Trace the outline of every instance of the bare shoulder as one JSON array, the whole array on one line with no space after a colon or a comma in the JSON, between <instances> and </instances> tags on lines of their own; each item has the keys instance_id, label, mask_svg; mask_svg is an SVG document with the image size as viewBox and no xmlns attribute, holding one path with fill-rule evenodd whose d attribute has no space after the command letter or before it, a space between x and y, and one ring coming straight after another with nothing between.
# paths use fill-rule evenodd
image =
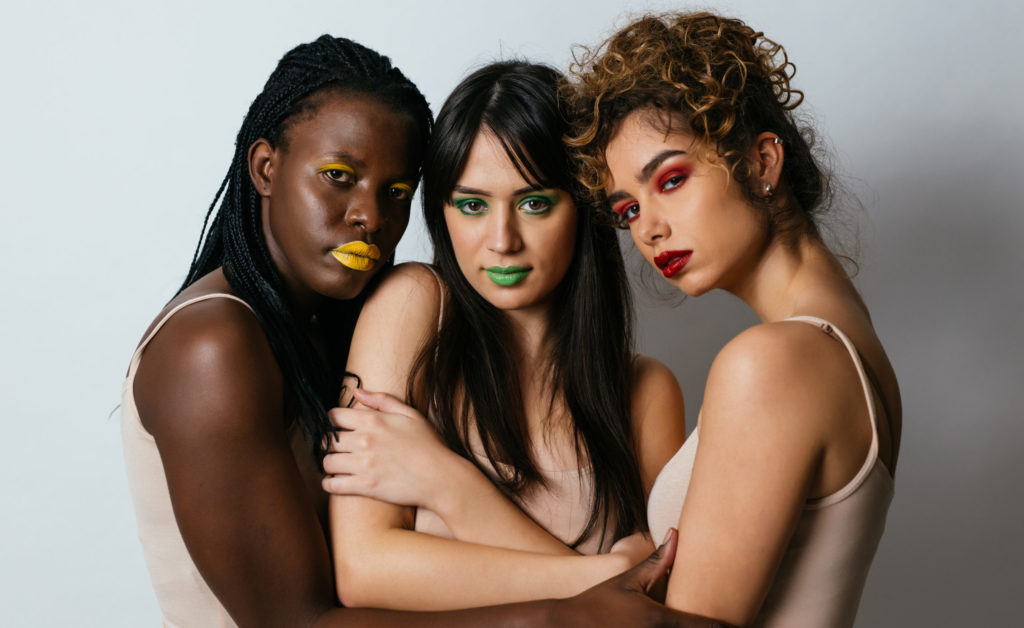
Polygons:
<instances>
[{"instance_id":1,"label":"bare shoulder","mask_svg":"<svg viewBox=\"0 0 1024 628\"><path fill-rule=\"evenodd\" d=\"M793 320L757 325L746 330L729 342L719 353L713 362L709 376L709 385L733 382L734 386L756 386L788 384L798 388L813 387L826 372L827 368L846 363L850 360L842 346L815 326Z\"/></svg>"},{"instance_id":2,"label":"bare shoulder","mask_svg":"<svg viewBox=\"0 0 1024 628\"><path fill-rule=\"evenodd\" d=\"M375 313L393 310L395 306L418 311L423 310L432 311L436 315L441 302L442 292L439 278L431 268L422 263L410 262L395 266L384 276L366 302L364 313L369 309Z\"/></svg>"},{"instance_id":3,"label":"bare shoulder","mask_svg":"<svg viewBox=\"0 0 1024 628\"><path fill-rule=\"evenodd\" d=\"M682 402L682 392L675 376L669 367L663 363L649 356L636 354L632 364L632 386L631 395L634 404L639 402L646 406L653 401L670 398Z\"/></svg>"},{"instance_id":4,"label":"bare shoulder","mask_svg":"<svg viewBox=\"0 0 1024 628\"><path fill-rule=\"evenodd\" d=\"M651 357L637 354L634 358L632 367L631 416L634 438L638 448L638 454L645 491L649 491L661 469L680 447L685 439L685 409L683 395L676 377L666 365Z\"/></svg>"},{"instance_id":5,"label":"bare shoulder","mask_svg":"<svg viewBox=\"0 0 1024 628\"><path fill-rule=\"evenodd\" d=\"M170 317L145 348L134 382L135 400L145 427L156 436L162 433L177 432L199 435L220 429L235 430L250 427L252 422L272 408L280 408L282 391L281 373L262 328L251 310L234 299L214 298L188 305ZM245 411L253 407L259 410L255 414Z\"/></svg>"},{"instance_id":6,"label":"bare shoulder","mask_svg":"<svg viewBox=\"0 0 1024 628\"><path fill-rule=\"evenodd\" d=\"M709 374L704 400L704 417L720 424L734 422L743 430L777 430L788 426L823 439L823 433L805 429L813 424L824 431L824 426L814 419L832 415L844 396L833 394L837 387L850 387L849 375L852 365L844 347L813 325L792 320L758 325L743 332L727 344L715 358Z\"/></svg>"},{"instance_id":7,"label":"bare shoulder","mask_svg":"<svg viewBox=\"0 0 1024 628\"><path fill-rule=\"evenodd\" d=\"M430 268L422 264L411 263L396 266L381 280L364 305L354 331L346 369L360 377L365 388L377 392L387 392L401 398L405 397L407 380L418 355L437 328L442 300L442 289L438 279Z\"/></svg>"}]
</instances>

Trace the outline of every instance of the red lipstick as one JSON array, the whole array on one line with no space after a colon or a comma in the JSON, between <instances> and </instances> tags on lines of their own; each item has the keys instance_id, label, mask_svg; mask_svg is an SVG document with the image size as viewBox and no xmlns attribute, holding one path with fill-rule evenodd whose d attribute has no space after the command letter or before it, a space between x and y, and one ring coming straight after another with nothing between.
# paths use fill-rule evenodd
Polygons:
<instances>
[{"instance_id":1,"label":"red lipstick","mask_svg":"<svg viewBox=\"0 0 1024 628\"><path fill-rule=\"evenodd\" d=\"M680 251L674 250L662 252L654 258L654 263L661 271L666 278L670 278L682 270L688 262L692 254L691 250Z\"/></svg>"}]
</instances>

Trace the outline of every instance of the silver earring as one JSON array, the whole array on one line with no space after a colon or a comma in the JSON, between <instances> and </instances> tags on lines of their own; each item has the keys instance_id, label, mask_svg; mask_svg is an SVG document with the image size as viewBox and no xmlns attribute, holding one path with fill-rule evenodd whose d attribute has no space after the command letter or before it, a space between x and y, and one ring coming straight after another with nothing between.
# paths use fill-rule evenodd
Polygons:
<instances>
[{"instance_id":1,"label":"silver earring","mask_svg":"<svg viewBox=\"0 0 1024 628\"><path fill-rule=\"evenodd\" d=\"M773 137L773 143L776 144L781 144L782 142L782 141L779 137L775 137L774 139Z\"/></svg>"},{"instance_id":2,"label":"silver earring","mask_svg":"<svg viewBox=\"0 0 1024 628\"><path fill-rule=\"evenodd\" d=\"M771 196L773 192L773 188L771 184L769 183L765 183L764 190L766 198Z\"/></svg>"}]
</instances>

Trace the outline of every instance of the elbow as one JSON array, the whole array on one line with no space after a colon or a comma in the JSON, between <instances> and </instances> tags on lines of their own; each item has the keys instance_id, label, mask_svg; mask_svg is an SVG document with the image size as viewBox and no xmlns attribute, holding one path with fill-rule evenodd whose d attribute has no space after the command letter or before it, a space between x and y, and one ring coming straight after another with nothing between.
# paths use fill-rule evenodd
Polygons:
<instances>
[{"instance_id":1,"label":"elbow","mask_svg":"<svg viewBox=\"0 0 1024 628\"><path fill-rule=\"evenodd\" d=\"M376 573L377 563L368 557L373 552L338 552L335 561L335 587L338 598L342 605L349 608L368 607L386 607L386 596L381 595L381 574Z\"/></svg>"}]
</instances>

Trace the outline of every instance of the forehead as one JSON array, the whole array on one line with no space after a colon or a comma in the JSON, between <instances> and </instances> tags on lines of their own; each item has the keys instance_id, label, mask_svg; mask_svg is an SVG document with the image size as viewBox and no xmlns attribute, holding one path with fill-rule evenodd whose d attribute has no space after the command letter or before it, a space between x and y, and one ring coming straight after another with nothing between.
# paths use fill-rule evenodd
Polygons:
<instances>
[{"instance_id":1,"label":"forehead","mask_svg":"<svg viewBox=\"0 0 1024 628\"><path fill-rule=\"evenodd\" d=\"M605 148L604 157L609 176L608 183L608 191L637 182L645 165L654 157L666 150L682 150L690 153L694 152L695 140L682 119L675 116L668 116L652 107L647 107L635 110L622 119Z\"/></svg>"},{"instance_id":2,"label":"forehead","mask_svg":"<svg viewBox=\"0 0 1024 628\"><path fill-rule=\"evenodd\" d=\"M519 171L497 136L488 129L484 128L477 133L473 141L462 172L457 181L458 185L476 188L496 193L519 189L530 184Z\"/></svg>"},{"instance_id":3,"label":"forehead","mask_svg":"<svg viewBox=\"0 0 1024 628\"><path fill-rule=\"evenodd\" d=\"M414 172L418 169L417 136L415 124L408 115L394 110L371 96L355 93L330 91L318 96L313 111L292 123L286 133L287 152L301 156L312 156L342 153L369 164L393 164L392 168L404 172Z\"/></svg>"}]
</instances>

